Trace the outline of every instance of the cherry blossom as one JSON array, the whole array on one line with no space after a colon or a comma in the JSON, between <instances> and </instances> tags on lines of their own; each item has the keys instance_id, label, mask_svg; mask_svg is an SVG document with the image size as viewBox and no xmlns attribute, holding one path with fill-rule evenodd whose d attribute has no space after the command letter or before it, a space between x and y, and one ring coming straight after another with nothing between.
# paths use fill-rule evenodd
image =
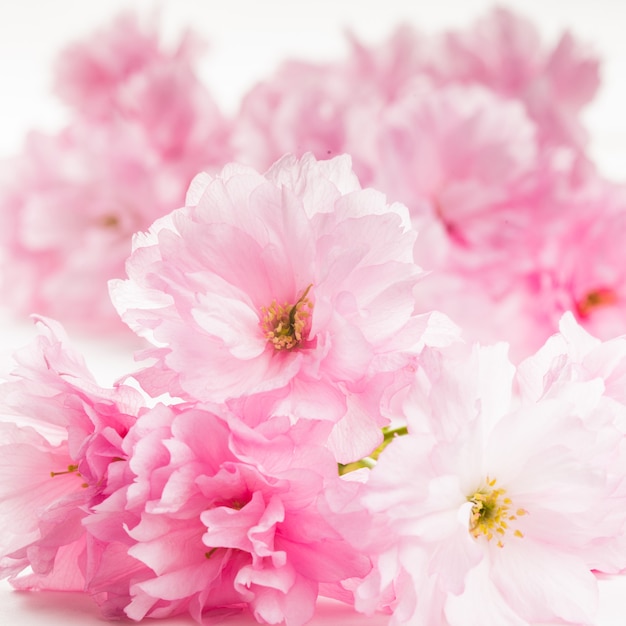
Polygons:
<instances>
[{"instance_id":1,"label":"cherry blossom","mask_svg":"<svg viewBox=\"0 0 626 626\"><path fill-rule=\"evenodd\" d=\"M441 316L415 315L412 289L423 274L412 258L415 239L405 206L387 204L383 195L371 190L361 190L346 157L320 162L307 155L301 161L286 156L264 176L242 166L227 166L219 176L199 175L190 188L186 206L157 221L148 232L137 237L127 267L129 280L111 282L111 294L121 316L133 329L156 345L143 354L157 361L135 376L152 396L167 391L178 396L216 402L267 392L283 393L291 417L337 421L346 415L348 398L365 392L379 374L399 369L424 343L454 340L454 327Z\"/></svg>"},{"instance_id":2,"label":"cherry blossom","mask_svg":"<svg viewBox=\"0 0 626 626\"><path fill-rule=\"evenodd\" d=\"M346 544L332 524L336 515L325 502L325 495L339 479L333 455L319 443L324 438L316 424L306 421L292 427L287 417L261 420L262 426L252 430L237 416L217 407L159 405L140 417L123 442L132 481L96 507L95 515L88 521L89 530L101 539L116 538L105 546L92 590L135 621L147 617L163 617L188 611L199 622L216 612L247 606L259 622L302 625L312 617L321 585L326 595L342 596L341 580L365 575L370 566L368 558ZM107 553L112 552L117 562L119 541L124 545L126 598L118 594L118 577L112 574L120 568ZM124 522L126 538L118 539L113 532ZM108 597L111 583L115 595L113 601Z\"/></svg>"},{"instance_id":3,"label":"cherry blossom","mask_svg":"<svg viewBox=\"0 0 626 626\"><path fill-rule=\"evenodd\" d=\"M196 72L195 63L199 47L191 35L182 36L178 49L170 51L163 46L156 25L143 25L134 15L126 13L88 40L71 45L58 57L57 89L74 109L65 128L55 134L29 133L22 152L5 163L0 188L0 242L2 266L1 290L15 312L41 314L92 330L123 330L108 298L107 280L122 276L132 234L182 203L188 184L197 172L227 162L229 126Z\"/></svg>"},{"instance_id":4,"label":"cherry blossom","mask_svg":"<svg viewBox=\"0 0 626 626\"><path fill-rule=\"evenodd\" d=\"M574 382L560 393L521 405L512 396L514 370L502 346L476 350L470 359L448 362L446 357L416 385L425 391L407 395L405 407L410 434L397 438L383 451L360 497L369 512L380 517L373 528L385 528L387 532L362 532L359 539L377 555L375 570L356 590L356 607L366 613L385 605L393 611L392 624L468 624L475 624L592 623L597 605L597 583L591 571L604 556L603 538L623 533L624 517L616 515L614 466L607 462L621 445L606 423L598 424L596 414L603 407L602 381ZM398 480L398 476L411 476L411 480Z\"/></svg>"},{"instance_id":5,"label":"cherry blossom","mask_svg":"<svg viewBox=\"0 0 626 626\"><path fill-rule=\"evenodd\" d=\"M107 390L98 386L79 355L68 346L61 327L51 321L38 320L40 332L33 345L16 352L16 365L10 378L0 386L0 404L6 421L0 422L2 480L0 486L0 509L3 528L13 529L3 535L0 551L0 576L10 576L14 586L21 589L47 589L84 590L86 572L80 567L86 553L88 539L81 522L112 487L109 483L109 469L124 457L122 442L142 404L142 399L136 390L123 386ZM30 565L34 573L17 576ZM8 523L19 513L19 523Z\"/></svg>"}]
</instances>

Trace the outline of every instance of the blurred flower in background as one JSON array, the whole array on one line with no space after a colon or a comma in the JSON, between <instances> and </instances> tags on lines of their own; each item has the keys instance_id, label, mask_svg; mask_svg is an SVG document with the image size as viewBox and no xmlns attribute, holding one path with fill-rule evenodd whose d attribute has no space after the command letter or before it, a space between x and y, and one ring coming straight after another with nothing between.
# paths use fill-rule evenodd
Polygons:
<instances>
[{"instance_id":1,"label":"blurred flower in background","mask_svg":"<svg viewBox=\"0 0 626 626\"><path fill-rule=\"evenodd\" d=\"M123 328L108 298L107 280L123 276L132 234L148 227L156 218L182 204L187 187L196 172L213 167L228 155L228 125L205 86L199 80L194 65L202 46L195 36L187 32L173 50L163 47L154 19L142 20L133 14L124 14L86 40L69 46L56 61L55 89L72 111L69 124L57 134L30 133L21 154L3 165L0 186L0 241L2 248L2 297L16 312L46 314L67 323L99 331Z\"/></svg>"}]
</instances>

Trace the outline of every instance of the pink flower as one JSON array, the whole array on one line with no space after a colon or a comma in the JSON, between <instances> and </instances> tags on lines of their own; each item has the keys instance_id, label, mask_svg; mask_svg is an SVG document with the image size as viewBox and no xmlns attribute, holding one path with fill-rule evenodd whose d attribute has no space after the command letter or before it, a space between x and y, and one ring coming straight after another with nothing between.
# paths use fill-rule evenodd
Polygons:
<instances>
[{"instance_id":1,"label":"pink flower","mask_svg":"<svg viewBox=\"0 0 626 626\"><path fill-rule=\"evenodd\" d=\"M201 42L190 32L185 33L174 49L167 49L159 32L156 13L142 19L131 11L117 15L110 23L98 29L83 40L70 43L56 58L55 90L63 100L83 116L94 118L111 118L119 112L126 87L135 80L142 80L154 70L176 63L192 64L201 48Z\"/></svg>"},{"instance_id":2,"label":"pink flower","mask_svg":"<svg viewBox=\"0 0 626 626\"><path fill-rule=\"evenodd\" d=\"M22 313L39 313L92 329L121 329L118 318L107 296L106 281L123 275L123 263L129 252L131 235L181 203L190 181L197 172L228 160L228 125L194 71L191 41L186 37L177 52L162 52L156 29L144 32L135 18L127 14L89 41L72 46L59 62L62 90L76 110L67 127L56 135L30 134L22 153L7 163L0 187L0 246L2 250L2 291L14 309Z\"/></svg>"},{"instance_id":3,"label":"pink flower","mask_svg":"<svg viewBox=\"0 0 626 626\"><path fill-rule=\"evenodd\" d=\"M351 101L354 86L346 81L345 71L340 63L320 65L289 60L283 64L271 78L256 85L243 99L233 130L232 142L237 160L264 171L285 154L293 154L300 157L309 152L319 159L328 159L344 153L347 128L346 105Z\"/></svg>"},{"instance_id":4,"label":"pink flower","mask_svg":"<svg viewBox=\"0 0 626 626\"><path fill-rule=\"evenodd\" d=\"M97 31L87 40L74 43L61 53L57 61L56 87L62 98L74 108L77 119L85 119L95 124L110 125L121 119L136 127L154 152L167 164L176 168L187 183L199 169L228 161L229 126L210 94L197 75L196 63L205 44L191 31L184 32L175 48L169 50L163 44L156 18L141 23L139 17L131 13L122 13L109 25Z\"/></svg>"},{"instance_id":5,"label":"pink flower","mask_svg":"<svg viewBox=\"0 0 626 626\"><path fill-rule=\"evenodd\" d=\"M593 423L606 442L612 442L614 447L611 453L607 455L605 462L610 469L611 485L612 490L605 504L604 519L606 527L611 521L614 527L595 540L590 557L593 569L607 573L616 573L626 571L626 518L623 505L626 470L626 396L624 384L626 377L626 337L622 335L605 341L601 341L587 333L576 321L573 313L566 313L560 321L558 333L549 338L539 351L520 364L517 379L523 402L531 404L541 399L563 396L573 387L582 383L601 385L604 391L601 405L596 407L593 416Z\"/></svg>"},{"instance_id":6,"label":"pink flower","mask_svg":"<svg viewBox=\"0 0 626 626\"><path fill-rule=\"evenodd\" d=\"M56 137L34 134L29 137L24 154L8 165L13 177L3 187L0 202L2 206L3 293L11 295L11 306L22 313L41 312L92 328L119 328L119 319L106 295L106 284L109 278L122 275L131 235L175 203L182 193L181 180L166 171L151 153L143 138L126 125L116 123L108 127L76 125ZM163 175L155 187L153 180Z\"/></svg>"},{"instance_id":7,"label":"pink flower","mask_svg":"<svg viewBox=\"0 0 626 626\"><path fill-rule=\"evenodd\" d=\"M346 415L348 396L364 393L380 374L401 368L409 353L418 351L423 342L445 340L446 326L429 325L430 315L414 315L412 290L422 273L413 261L414 232L409 229L406 209L398 205L388 206L380 193L360 189L346 157L317 162L309 155L298 161L290 156L280 161L264 176L241 166L229 166L216 178L200 174L191 186L185 207L156 222L147 234L137 236L127 267L130 279L111 282L112 299L125 322L157 346L144 354L156 360L136 376L150 395L168 391L175 395L216 402L268 392L285 401L281 409L293 417L336 421Z\"/></svg>"},{"instance_id":8,"label":"pink flower","mask_svg":"<svg viewBox=\"0 0 626 626\"><path fill-rule=\"evenodd\" d=\"M529 20L507 8L494 8L470 27L432 35L418 32L408 24L400 25L384 42L374 45L364 43L352 36L352 54L347 64L346 81L355 86L358 96L367 93L365 85L385 103L393 103L416 78L430 80L439 88L454 85L460 87L479 86L504 99L521 104L538 130L538 138L542 147L568 147L577 150L583 147L586 135L580 119L581 110L594 98L599 86L599 60L588 47L580 43L568 32L563 33L556 44L551 46L542 41L538 28Z\"/></svg>"},{"instance_id":9,"label":"pink flower","mask_svg":"<svg viewBox=\"0 0 626 626\"><path fill-rule=\"evenodd\" d=\"M247 605L259 622L301 625L310 620L321 585L325 594L342 595L341 580L366 574L370 561L348 546L332 526L337 514L331 512L323 493L340 481L333 456L318 443L324 439L319 424L304 421L292 427L286 417L265 420L255 431L219 407L158 405L140 418L124 441L133 482L97 507L88 524L91 532L101 539L116 535L123 522L127 533L124 550L133 561L126 576L127 598L118 597L114 600L130 618L161 617L188 612L198 621L224 609L238 610ZM106 599L112 584L114 596L119 594L117 563L106 552L121 553L114 541L105 546L96 583L89 585L92 592Z\"/></svg>"},{"instance_id":10,"label":"pink flower","mask_svg":"<svg viewBox=\"0 0 626 626\"><path fill-rule=\"evenodd\" d=\"M447 33L444 37L439 65L435 72L442 81L483 84L498 93L522 101L538 127L541 143L580 146L584 144L586 135L579 118L580 112L593 98L599 86L599 61L586 47L575 41L570 33L564 33L552 49L545 46L535 25L505 8L497 8L476 23L473 29Z\"/></svg>"},{"instance_id":11,"label":"pink flower","mask_svg":"<svg viewBox=\"0 0 626 626\"><path fill-rule=\"evenodd\" d=\"M429 37L402 26L380 45L367 45L352 38L352 54L346 62L321 65L290 63L248 93L235 124L234 141L238 159L262 168L286 150L299 154L310 149L318 159L339 151L351 154L354 170L362 184L382 190L391 200L406 203L420 236L415 259L430 275L415 289L418 311L431 311L431 303L462 326L469 341L510 341L515 360L531 354L555 328L563 306L552 302L551 280L560 299L559 269L542 265L564 223L578 222L582 197L597 177L584 149L585 135L580 118L581 109L592 99L598 84L598 61L566 33L555 46L545 45L533 24L504 9L496 9L471 28ZM584 304L587 292L597 300L594 286L579 296Z\"/></svg>"},{"instance_id":12,"label":"pink flower","mask_svg":"<svg viewBox=\"0 0 626 626\"><path fill-rule=\"evenodd\" d=\"M37 588L82 590L84 586L84 570L81 565L86 553L87 539L82 523L90 508L99 502L113 486L109 482L109 468L124 457L122 440L134 420L141 401L137 391L123 386L109 390L98 387L78 354L67 348L61 329L53 323L40 320L40 333L34 345L15 353L17 365L10 379L0 386L0 401L3 414L24 424L0 423L0 465L0 515L3 532L0 548L0 575L10 577L14 586L23 589ZM29 565L34 573L15 577Z\"/></svg>"},{"instance_id":13,"label":"pink flower","mask_svg":"<svg viewBox=\"0 0 626 626\"><path fill-rule=\"evenodd\" d=\"M543 331L537 342L537 346L557 329L558 322L564 312L572 311L580 323L593 334L602 339L609 339L626 332L624 317L626 298L626 275L624 271L624 249L621 243L626 226L626 194L623 188L601 181L596 181L587 188L568 195L559 219L545 225L545 240L537 250L536 266L529 273L526 289L528 293L527 319Z\"/></svg>"},{"instance_id":14,"label":"pink flower","mask_svg":"<svg viewBox=\"0 0 626 626\"><path fill-rule=\"evenodd\" d=\"M519 104L504 100L481 88L456 86L438 87L422 80L406 84L404 90L392 104L382 107L372 124L362 125L359 132L352 135L347 143L347 151L356 153L372 174L368 182L377 188L384 189L391 198L406 204L417 223L427 214L437 220L454 244L476 249L476 254L487 255L493 248L505 246L507 238L513 241L518 232L535 216L529 211L525 214L513 210L511 200L522 193L528 185L527 180L541 161L535 135L536 130Z\"/></svg>"},{"instance_id":15,"label":"pink flower","mask_svg":"<svg viewBox=\"0 0 626 626\"><path fill-rule=\"evenodd\" d=\"M298 156L310 151L319 159L345 152L351 154L358 177L367 185L372 171L361 159L360 146L349 141L351 136L376 127L379 108L391 107L418 80L430 80L437 88L479 86L496 96L522 106L526 114L537 127L537 138L542 148L571 150L581 158L586 136L580 117L581 110L592 100L599 85L599 61L569 34L565 33L554 47L546 46L532 23L507 9L499 8L490 12L471 28L430 36L417 32L408 25L401 25L381 44L366 44L351 36L351 54L346 61L318 65L293 61L283 64L273 76L255 86L245 97L235 124L234 141L237 159L263 170L287 151Z\"/></svg>"},{"instance_id":16,"label":"pink flower","mask_svg":"<svg viewBox=\"0 0 626 626\"><path fill-rule=\"evenodd\" d=\"M624 532L615 516L613 468L605 459L615 454L617 441L597 419L597 411L606 411L602 385L595 381L573 384L565 392L520 406L511 396L514 371L502 346L475 351L470 359L449 361L445 356L429 363L404 404L411 434L394 440L380 457L360 498L368 511L378 518L375 528L386 528L386 534L360 532L351 538L377 555L375 569L356 590L357 609L369 612L382 605L393 610L392 624L498 625L547 623L592 624L597 602L596 580L591 572L596 557L604 553L603 539L614 531Z\"/></svg>"},{"instance_id":17,"label":"pink flower","mask_svg":"<svg viewBox=\"0 0 626 626\"><path fill-rule=\"evenodd\" d=\"M581 224L583 219L593 219L594 213L584 206L587 189L599 184L590 172L579 172L579 162L564 160L539 145L536 128L520 104L473 85L463 86L452 84L441 87L422 81L415 81L391 104L381 106L375 124L361 124L361 132L349 138L348 150L355 152L370 173L369 183L408 206L419 237L414 258L430 275L418 285L415 293L418 310L424 302L427 311L432 301L464 329L467 340L487 342L507 339L516 358L530 354L553 331L559 314L553 317L550 295L537 299L533 281L547 262L556 266L549 271L563 271L562 262L568 252L552 253L564 236L568 224ZM580 250L566 237L569 254Z\"/></svg>"},{"instance_id":18,"label":"pink flower","mask_svg":"<svg viewBox=\"0 0 626 626\"><path fill-rule=\"evenodd\" d=\"M522 399L534 402L576 381L601 380L605 388L605 395L626 406L626 394L623 383L626 372L626 337L622 335L603 341L589 334L576 319L571 311L562 316L558 326L558 332L549 338L537 352L522 362L518 367L518 381Z\"/></svg>"}]
</instances>

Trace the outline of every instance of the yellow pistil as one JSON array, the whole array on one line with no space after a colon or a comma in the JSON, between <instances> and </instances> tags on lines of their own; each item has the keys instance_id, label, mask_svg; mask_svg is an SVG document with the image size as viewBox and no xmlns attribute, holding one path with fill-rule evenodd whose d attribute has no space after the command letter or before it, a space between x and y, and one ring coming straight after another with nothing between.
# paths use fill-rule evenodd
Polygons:
<instances>
[{"instance_id":1,"label":"yellow pistil","mask_svg":"<svg viewBox=\"0 0 626 626\"><path fill-rule=\"evenodd\" d=\"M504 546L502 539L509 528L509 522L515 521L520 517L527 514L526 509L518 508L514 514L511 510L512 503L509 497L505 497L505 489L496 487L496 479L491 479L487 476L486 485L467 498L468 501L473 503L469 526L469 531L475 539L483 535L490 541L496 536L498 548ZM512 531L515 537L523 538L523 534L519 529Z\"/></svg>"},{"instance_id":2,"label":"yellow pistil","mask_svg":"<svg viewBox=\"0 0 626 626\"><path fill-rule=\"evenodd\" d=\"M576 303L576 309L579 316L584 319L588 317L595 309L616 304L618 299L616 294L612 289L606 288L598 288L587 293L580 301Z\"/></svg>"},{"instance_id":3,"label":"yellow pistil","mask_svg":"<svg viewBox=\"0 0 626 626\"><path fill-rule=\"evenodd\" d=\"M296 347L301 343L313 305L307 297L312 285L309 285L293 306L287 303L280 305L274 300L270 306L262 308L263 317L262 322L262 328L265 336L273 345L276 350L290 350Z\"/></svg>"}]
</instances>

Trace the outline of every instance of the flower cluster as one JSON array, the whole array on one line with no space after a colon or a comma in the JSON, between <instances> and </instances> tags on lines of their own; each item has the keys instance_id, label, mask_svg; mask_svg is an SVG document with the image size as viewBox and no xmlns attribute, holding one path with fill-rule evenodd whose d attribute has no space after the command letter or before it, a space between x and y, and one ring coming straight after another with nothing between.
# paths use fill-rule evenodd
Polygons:
<instances>
[{"instance_id":1,"label":"flower cluster","mask_svg":"<svg viewBox=\"0 0 626 626\"><path fill-rule=\"evenodd\" d=\"M319 596L343 601L362 614L388 613L391 626L593 625L596 619L599 576L626 572L626 339L621 315L623 190L599 177L586 153L579 113L597 87L597 64L568 35L546 52L531 24L499 9L469 31L426 38L404 27L379 49L355 41L348 61L324 67L291 62L247 95L237 120L225 124L191 70L196 44L189 35L174 54L163 52L156 35L127 15L90 43L71 48L58 69L58 91L81 119L56 138L35 137L8 189L5 236L23 304L39 310L37 338L15 354L13 368L0 387L0 574L18 588L88 592L107 618L138 620L188 614L201 624L244 610L261 623L302 626L312 619ZM98 322L97 277L108 280L110 299L120 319L145 343L137 372L119 371L113 388L100 387L58 323L41 315L71 304L73 314ZM101 258L110 234L120 251L135 230L123 277L114 273L121 257ZM56 297L55 281L64 281L77 276L64 301ZM183 199L179 186L192 168L196 172ZM76 247L61 245L68 231L74 233ZM24 171L34 179L24 193Z\"/></svg>"},{"instance_id":2,"label":"flower cluster","mask_svg":"<svg viewBox=\"0 0 626 626\"><path fill-rule=\"evenodd\" d=\"M16 368L1 389L2 421L0 508L4 525L0 570L19 589L70 589L90 592L107 617L145 618L189 613L200 622L217 612L247 608L259 622L302 626L312 617L318 595L349 601L359 612L392 611L392 624L466 624L467 614L480 615L481 624L592 623L597 595L596 572L618 573L626 567L626 403L622 388L626 350L623 336L603 343L586 334L570 314L562 319L562 331L517 369L508 361L506 344L469 348L459 342L455 325L441 313L418 313L413 294L424 274L414 260L415 237L407 209L358 184L347 157L323 160L283 158L264 176L245 166L229 165L218 175L199 174L190 188L185 206L156 221L148 232L137 236L127 264L129 279L111 282L112 298L124 321L154 345L140 354L149 364L131 375L154 400L150 401L127 380L110 389L100 388L54 322L38 319L41 331L35 344L16 354ZM11 521L18 510L22 521L16 530Z\"/></svg>"}]
</instances>

